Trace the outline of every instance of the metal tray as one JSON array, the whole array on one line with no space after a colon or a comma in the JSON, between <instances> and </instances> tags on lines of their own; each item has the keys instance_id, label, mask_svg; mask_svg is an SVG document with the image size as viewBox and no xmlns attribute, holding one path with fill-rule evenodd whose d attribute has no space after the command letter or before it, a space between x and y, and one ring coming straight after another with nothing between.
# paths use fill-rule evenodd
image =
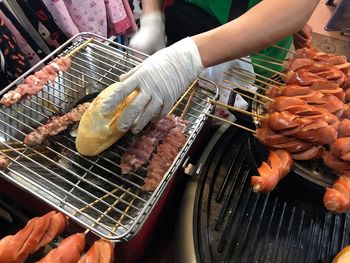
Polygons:
<instances>
[{"instance_id":1,"label":"metal tray","mask_svg":"<svg viewBox=\"0 0 350 263\"><path fill-rule=\"evenodd\" d=\"M217 99L218 90L215 84L204 81L195 81L186 94L176 105L172 113L188 121L186 133L187 142L157 188L154 192L143 192L141 189L146 172L145 168L128 176L121 175L119 162L133 136L127 135L111 148L99 155L91 158L80 155L75 148L74 138L67 132L49 139L43 145L36 147L29 147L23 144L23 140L28 133L47 121L50 117L67 112L82 98L88 94L98 92L118 80L119 76L140 63L145 55L109 40L90 33L82 33L75 36L2 91L0 96L17 85L28 75L33 73L55 57L65 55L92 37L93 41L73 55L71 67L65 72L60 72L54 83L46 85L44 89L36 95L28 97L9 108L0 106L0 151L10 159L11 163L5 171L0 171L0 176L29 192L66 215L70 218L99 236L112 241L130 240L141 227L144 221L148 218L167 185L184 160L190 147L207 119L205 114L213 111L213 106L207 101L207 97Z\"/></svg>"}]
</instances>

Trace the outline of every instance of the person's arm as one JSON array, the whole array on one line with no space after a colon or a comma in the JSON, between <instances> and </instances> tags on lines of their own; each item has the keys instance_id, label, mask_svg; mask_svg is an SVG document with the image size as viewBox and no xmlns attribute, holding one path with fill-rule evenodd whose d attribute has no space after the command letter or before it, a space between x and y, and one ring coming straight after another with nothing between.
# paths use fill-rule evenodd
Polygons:
<instances>
[{"instance_id":1,"label":"person's arm","mask_svg":"<svg viewBox=\"0 0 350 263\"><path fill-rule=\"evenodd\" d=\"M161 11L161 7L163 3L163 0L143 0L141 1L142 5L142 15L145 15L156 12L160 12Z\"/></svg>"},{"instance_id":2,"label":"person's arm","mask_svg":"<svg viewBox=\"0 0 350 263\"><path fill-rule=\"evenodd\" d=\"M162 12L161 8L163 0L142 0L142 15L140 19L140 28L131 39L130 43L130 47L142 52L150 55L159 50L165 47L165 32Z\"/></svg>"},{"instance_id":3,"label":"person's arm","mask_svg":"<svg viewBox=\"0 0 350 263\"><path fill-rule=\"evenodd\" d=\"M270 46L286 36L294 33L302 28L307 22L320 0L265 0L254 7L238 18L222 26L207 32L192 37L199 50L203 65L206 67L214 65L251 54Z\"/></svg>"},{"instance_id":4,"label":"person's arm","mask_svg":"<svg viewBox=\"0 0 350 263\"><path fill-rule=\"evenodd\" d=\"M141 91L137 98L128 105L122 115L117 128L125 133L130 127L132 132L137 133L152 119L167 114L175 102L185 90L199 75L204 68L254 53L267 47L288 35L300 30L310 17L319 0L264 0L237 19L218 28L192 37L188 37L172 45L157 52L145 60L137 67L120 77L121 83L103 103L103 113L110 113L129 94L137 88Z\"/></svg>"}]
</instances>

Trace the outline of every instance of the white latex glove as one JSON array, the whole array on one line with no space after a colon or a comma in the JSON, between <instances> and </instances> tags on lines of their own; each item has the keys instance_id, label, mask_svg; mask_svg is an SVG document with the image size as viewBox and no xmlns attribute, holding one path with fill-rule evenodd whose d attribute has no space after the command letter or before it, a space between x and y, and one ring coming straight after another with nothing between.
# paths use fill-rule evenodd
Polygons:
<instances>
[{"instance_id":1,"label":"white latex glove","mask_svg":"<svg viewBox=\"0 0 350 263\"><path fill-rule=\"evenodd\" d=\"M148 58L135 68L120 77L121 84L117 86L111 96L102 103L102 109L103 113L109 113L135 89L140 89L140 94L127 106L122 115L118 125L118 129L126 133L130 128L133 133L139 133L149 121L154 118L166 115L170 110L176 101L196 78L204 68L203 67L198 49L192 38L188 37L172 45L157 52Z\"/></svg>"},{"instance_id":2,"label":"white latex glove","mask_svg":"<svg viewBox=\"0 0 350 263\"><path fill-rule=\"evenodd\" d=\"M250 63L244 62L240 60L233 60L218 65L206 68L201 74L200 77L208 79L220 85L223 85L231 88L236 89L236 87L223 81L228 80L241 86L254 91L257 89L252 85L254 82L255 76L253 67ZM235 122L236 118L227 108L220 106L216 106L214 114L219 117L230 121ZM219 92L220 94L219 101L225 104L228 104L229 99L231 91L223 88L219 85ZM237 94L235 99L234 106L246 110L248 105L244 98ZM220 125L223 123L213 118L213 125ZM234 72L230 72L229 69L233 69L243 73L243 75ZM235 76L226 74L225 72L229 72ZM251 78L243 76L250 74ZM244 59L249 60L248 57Z\"/></svg>"},{"instance_id":3,"label":"white latex glove","mask_svg":"<svg viewBox=\"0 0 350 263\"><path fill-rule=\"evenodd\" d=\"M142 16L140 20L140 28L130 40L130 47L142 52L150 55L159 50L165 47L165 33L164 26L163 17L161 12L155 12L150 14Z\"/></svg>"}]
</instances>

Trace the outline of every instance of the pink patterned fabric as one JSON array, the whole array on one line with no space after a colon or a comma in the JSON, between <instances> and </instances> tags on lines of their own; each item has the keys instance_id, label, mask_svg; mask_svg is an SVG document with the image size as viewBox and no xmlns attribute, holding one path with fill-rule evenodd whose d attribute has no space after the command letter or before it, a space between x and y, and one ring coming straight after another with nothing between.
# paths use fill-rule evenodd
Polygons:
<instances>
[{"instance_id":1,"label":"pink patterned fabric","mask_svg":"<svg viewBox=\"0 0 350 263\"><path fill-rule=\"evenodd\" d=\"M43 1L54 18L56 23L68 37L70 37L80 32L92 32L107 38L109 35L120 34L127 32L133 32L137 30L137 27L132 14L129 4L127 0L88 0L84 1L74 0L43 0Z\"/></svg>"},{"instance_id":2,"label":"pink patterned fabric","mask_svg":"<svg viewBox=\"0 0 350 263\"><path fill-rule=\"evenodd\" d=\"M33 66L39 62L40 62L40 58L38 56L27 42L22 36L20 32L17 29L12 23L0 9L0 17L4 22L7 27L11 32L15 38L18 45L21 50L27 57L31 66Z\"/></svg>"},{"instance_id":3,"label":"pink patterned fabric","mask_svg":"<svg viewBox=\"0 0 350 263\"><path fill-rule=\"evenodd\" d=\"M65 1L61 0L43 0L44 3L48 9L54 19L56 24L57 24L67 37L71 37L74 35L79 33L79 31L77 27L73 21L66 6Z\"/></svg>"},{"instance_id":4,"label":"pink patterned fabric","mask_svg":"<svg viewBox=\"0 0 350 263\"><path fill-rule=\"evenodd\" d=\"M130 19L128 17L125 11L124 6L122 0L105 0L106 9L107 13L109 19L108 24L111 34L119 34L126 31L127 29L131 27Z\"/></svg>"},{"instance_id":5,"label":"pink patterned fabric","mask_svg":"<svg viewBox=\"0 0 350 263\"><path fill-rule=\"evenodd\" d=\"M123 4L125 9L126 14L130 21L131 23L131 27L124 33L130 34L137 31L138 29L138 27L135 21L132 10L131 11L130 5L128 1L129 0L123 0Z\"/></svg>"},{"instance_id":6,"label":"pink patterned fabric","mask_svg":"<svg viewBox=\"0 0 350 263\"><path fill-rule=\"evenodd\" d=\"M72 19L80 32L92 32L101 36L107 37L107 30L106 21L107 21L105 5L104 0L91 0L87 1L69 0L71 1L65 0L66 6L69 13Z\"/></svg>"}]
</instances>

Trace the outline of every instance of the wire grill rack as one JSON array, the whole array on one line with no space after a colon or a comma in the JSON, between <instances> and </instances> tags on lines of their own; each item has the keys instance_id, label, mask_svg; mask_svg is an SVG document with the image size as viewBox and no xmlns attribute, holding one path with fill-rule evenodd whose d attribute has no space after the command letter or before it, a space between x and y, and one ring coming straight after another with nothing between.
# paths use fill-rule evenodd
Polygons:
<instances>
[{"instance_id":1,"label":"wire grill rack","mask_svg":"<svg viewBox=\"0 0 350 263\"><path fill-rule=\"evenodd\" d=\"M89 94L100 91L118 80L119 76L142 62L142 54L116 43L93 34L82 33L72 38L1 92L0 96L20 83L24 77L36 71L57 56L64 56L94 36L93 41L77 52L71 58L71 67L65 72L60 72L55 82L47 85L38 95L27 97L9 108L0 107L0 151L10 159L11 163L5 171L0 171L1 176L31 193L62 212L81 225L98 235L112 241L128 240L134 235L151 212L169 181L183 162L191 145L200 131L206 119L206 114L212 111L213 106L208 102L208 98L216 99L218 93L216 85L204 80L196 80L173 108L172 113L188 121L186 133L187 141L155 192L143 192L141 189L146 172L145 168L138 172L127 176L121 175L119 163L121 157L132 140L133 135L127 135L111 148L99 155L91 158L80 155L75 148L75 139L69 131L48 139L42 146L29 147L23 143L25 136L53 116L65 113L78 104L80 99Z\"/></svg>"}]
</instances>

